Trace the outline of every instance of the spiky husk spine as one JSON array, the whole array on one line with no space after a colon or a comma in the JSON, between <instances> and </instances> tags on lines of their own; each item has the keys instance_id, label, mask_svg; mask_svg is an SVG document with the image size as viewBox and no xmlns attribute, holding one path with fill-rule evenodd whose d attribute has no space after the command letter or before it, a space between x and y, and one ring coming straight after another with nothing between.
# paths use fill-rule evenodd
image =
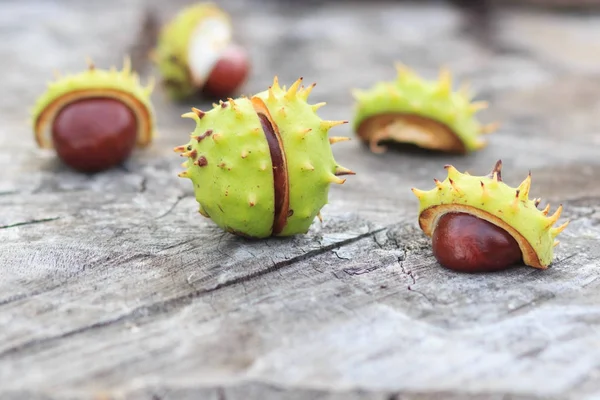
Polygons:
<instances>
[{"instance_id":1,"label":"spiky husk spine","mask_svg":"<svg viewBox=\"0 0 600 400\"><path fill-rule=\"evenodd\" d=\"M212 110L205 112L196 109L182 116L195 120L197 126L188 143L174 149L188 159L182 165L187 169L178 176L192 179L200 214L212 219L222 229L235 234L256 238L283 236L306 233L327 202L330 183L342 184L346 181L338 176L355 173L337 164L333 156L331 144L348 138L328 137L329 130L334 126L348 122L322 120L315 111L325 103L308 104L307 99L314 85L303 88L301 77L288 89L280 87L276 77L269 89L250 98L243 97L216 104Z\"/></svg>"},{"instance_id":2,"label":"spiky husk spine","mask_svg":"<svg viewBox=\"0 0 600 400\"><path fill-rule=\"evenodd\" d=\"M142 147L149 145L155 136L155 114L150 98L155 84L152 78L144 87L140 83L139 75L131 70L130 58L126 57L121 72L112 67L108 70L97 69L90 59L87 70L76 74L63 76L59 73L55 73L57 79L49 83L46 92L39 97L31 111L33 128L38 145L43 148L52 148L51 129L53 120L63 107L75 101L87 98L100 97L112 98L121 101L131 109L136 116L138 129L137 138L137 146Z\"/></svg>"},{"instance_id":3,"label":"spiky husk spine","mask_svg":"<svg viewBox=\"0 0 600 400\"><path fill-rule=\"evenodd\" d=\"M212 2L205 2L189 6L181 10L160 32L156 47L152 53L152 58L157 65L166 90L170 97L176 100L182 100L192 96L200 89L194 85L188 65L188 50L193 31L204 18L218 18L227 25L231 27L231 21L229 15L223 11Z\"/></svg>"},{"instance_id":4,"label":"spiky husk spine","mask_svg":"<svg viewBox=\"0 0 600 400\"><path fill-rule=\"evenodd\" d=\"M487 108L488 104L484 102L471 102L472 96L467 86L463 85L459 90L453 92L451 72L446 68L441 68L438 81L428 81L421 78L414 72L402 64L396 63L397 77L394 81L376 83L370 90L353 90L353 95L356 101L353 122L353 128L357 133L362 123L372 117L392 113L400 115L416 115L437 122L449 129L462 143L464 147L462 152L466 153L481 149L488 144L481 136L497 130L498 124L483 125L474 117L478 111ZM378 146L377 142L380 138L370 139L371 149L376 152L384 152L384 147ZM394 140L384 134L381 139ZM413 142L419 146L423 143Z\"/></svg>"},{"instance_id":5,"label":"spiky husk spine","mask_svg":"<svg viewBox=\"0 0 600 400\"><path fill-rule=\"evenodd\" d=\"M541 199L529 199L531 180L530 173L517 188L510 187L501 180L501 161L499 160L490 174L486 176L473 176L461 173L451 165L446 165L447 178L442 181L434 179L435 187L427 192L415 188L411 189L419 201L419 223L426 235L432 236L438 219L444 214L452 212L463 212L471 214L497 225L513 236L521 248L524 264L545 270L551 263L553 258L553 247L560 243L554 239L567 227L569 221L555 227L562 211L562 205L549 217L550 204L542 210L537 209Z\"/></svg>"}]
</instances>

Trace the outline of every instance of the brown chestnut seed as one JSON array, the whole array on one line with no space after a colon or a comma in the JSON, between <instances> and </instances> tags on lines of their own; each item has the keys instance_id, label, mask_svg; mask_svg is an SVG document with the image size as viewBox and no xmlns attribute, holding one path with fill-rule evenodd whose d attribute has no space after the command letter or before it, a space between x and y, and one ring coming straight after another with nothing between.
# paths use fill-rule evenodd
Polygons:
<instances>
[{"instance_id":1,"label":"brown chestnut seed","mask_svg":"<svg viewBox=\"0 0 600 400\"><path fill-rule=\"evenodd\" d=\"M515 239L503 229L489 222L472 215L464 213L448 213L439 218L432 236L433 254L440 264L449 269L462 272L490 272L505 269L521 261L522 253Z\"/></svg>"},{"instance_id":2,"label":"brown chestnut seed","mask_svg":"<svg viewBox=\"0 0 600 400\"><path fill-rule=\"evenodd\" d=\"M119 100L108 98L88 98L73 102L62 109L53 121L52 130L53 143L58 155L64 163L77 170L84 172L96 172L110 168L117 165L127 159L135 146L137 133L137 122L136 117L132 110Z\"/></svg>"},{"instance_id":3,"label":"brown chestnut seed","mask_svg":"<svg viewBox=\"0 0 600 400\"><path fill-rule=\"evenodd\" d=\"M209 94L218 98L224 98L235 93L238 88L245 82L249 74L249 58L247 52L239 46L235 45L229 45L222 53L219 60L212 69L203 89Z\"/></svg>"}]
</instances>

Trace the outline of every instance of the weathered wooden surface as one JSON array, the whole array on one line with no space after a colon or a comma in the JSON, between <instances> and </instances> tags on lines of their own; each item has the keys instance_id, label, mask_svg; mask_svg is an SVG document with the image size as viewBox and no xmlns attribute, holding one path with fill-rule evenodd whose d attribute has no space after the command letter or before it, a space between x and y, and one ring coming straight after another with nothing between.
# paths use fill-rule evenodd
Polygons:
<instances>
[{"instance_id":1,"label":"weathered wooden surface","mask_svg":"<svg viewBox=\"0 0 600 400\"><path fill-rule=\"evenodd\" d=\"M599 278L600 160L600 17L509 11L499 14L497 44L487 49L463 32L460 15L444 4L369 3L335 2L315 8L285 8L274 3L241 0L222 2L235 14L242 39L252 53L255 65L245 93L263 90L276 73L286 84L299 76L318 83L312 98L329 103L319 114L325 118L350 119L352 108L351 89L394 77L393 62L400 59L430 78L446 63L493 105L481 118L504 123L486 150L467 157L392 152L375 156L356 141L335 145L335 158L358 173L341 186L332 187L330 201L308 236L251 242L223 233L198 213L189 182L176 177L181 159L170 149L186 141L192 123L179 117L191 104L172 104L158 88L154 95L161 134L151 149L138 152L124 167L93 176L80 175L61 166L50 153L36 149L27 121L29 108L54 70L78 71L89 54L102 68L119 62L137 41L147 6L160 11L161 21L174 13L179 2L109 1L1 1L0 5L0 119L0 398L5 399L358 399L594 399L600 396L600 289ZM532 195L565 206L564 217L573 221L561 237L553 267L545 272L523 267L487 275L460 275L440 268L432 257L429 242L418 228L412 187L430 188L435 177L444 178L446 162L475 173L486 173L499 157L505 162L504 180L515 186L532 170ZM352 135L349 126L334 128L335 135ZM146 77L154 70L138 63Z\"/></svg>"}]
</instances>

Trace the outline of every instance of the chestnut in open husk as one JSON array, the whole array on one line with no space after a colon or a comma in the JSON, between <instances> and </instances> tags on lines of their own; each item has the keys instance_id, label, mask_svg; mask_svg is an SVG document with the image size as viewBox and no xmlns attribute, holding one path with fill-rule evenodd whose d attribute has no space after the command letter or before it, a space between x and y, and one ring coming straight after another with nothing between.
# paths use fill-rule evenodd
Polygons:
<instances>
[{"instance_id":1,"label":"chestnut in open husk","mask_svg":"<svg viewBox=\"0 0 600 400\"><path fill-rule=\"evenodd\" d=\"M37 100L33 112L33 128L37 145L42 148L53 148L64 163L74 169L83 172L98 172L116 166L127 159L135 147L147 147L154 137L155 121L150 96L153 89L152 83L144 87L140 85L138 75L131 71L130 60L126 59L123 71L97 69L91 61L84 72L63 77L59 76L56 81L50 83L46 92Z\"/></svg>"},{"instance_id":2,"label":"chestnut in open husk","mask_svg":"<svg viewBox=\"0 0 600 400\"><path fill-rule=\"evenodd\" d=\"M502 163L500 159L488 176L474 176L460 172L450 165L445 165L449 175L444 181L434 180L436 187L428 191L412 189L419 201L419 225L426 235L432 238L433 254L441 265L452 270L467 272L481 272L502 270L521 262L534 268L545 269L551 264L553 257L553 247L560 243L554 239L569 225L568 221L558 226L554 227L562 212L562 205L549 217L550 204L542 210L537 209L541 199L528 199L531 183L531 174L515 189L502 182L501 171Z\"/></svg>"},{"instance_id":3,"label":"chestnut in open husk","mask_svg":"<svg viewBox=\"0 0 600 400\"><path fill-rule=\"evenodd\" d=\"M443 68L437 81L426 81L402 64L397 64L398 75L396 79L389 82L379 82L367 90L354 90L353 94L356 101L353 122L353 128L361 140L369 146L373 153L383 153L386 149L383 143L394 143L411 144L426 150L462 154L466 154L484 148L487 143L482 136L494 132L499 125L495 123L483 125L475 118L475 114L489 105L485 102L471 102L472 95L466 86L456 91L452 91L452 80L450 70Z\"/></svg>"},{"instance_id":4,"label":"chestnut in open husk","mask_svg":"<svg viewBox=\"0 0 600 400\"><path fill-rule=\"evenodd\" d=\"M250 71L250 60L248 52L242 47L234 42L231 18L226 12L213 3L201 2L182 9L160 32L157 45L151 55L157 65L165 88L170 97L176 100L182 100L201 94L211 98L224 99L234 95L247 79Z\"/></svg>"}]
</instances>

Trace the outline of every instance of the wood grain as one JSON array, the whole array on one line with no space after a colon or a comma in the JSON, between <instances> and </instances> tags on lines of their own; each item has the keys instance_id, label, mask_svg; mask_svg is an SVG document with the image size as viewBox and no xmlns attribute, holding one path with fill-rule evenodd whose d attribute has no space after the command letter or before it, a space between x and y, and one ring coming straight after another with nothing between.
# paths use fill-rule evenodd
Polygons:
<instances>
[{"instance_id":1,"label":"wood grain","mask_svg":"<svg viewBox=\"0 0 600 400\"><path fill-rule=\"evenodd\" d=\"M600 227L600 188L596 178L600 169L600 59L591 57L600 45L600 18L505 9L496 15L498 48L487 48L463 30L461 13L444 3L328 2L288 5L276 2L229 0L221 4L234 15L239 40L247 46L255 62L244 93L263 91L276 75L288 86L300 76L318 83L311 98L329 103L318 112L324 119L352 119L351 89L394 77L393 62L402 61L427 77L435 77L440 65L448 65L460 80L470 80L480 99L492 103L480 119L503 122L485 150L463 157L393 149L382 155L372 154L356 140L335 145L334 154L341 164L357 172L344 185L332 187L322 223L315 221L309 234L288 239L248 240L225 233L199 214L189 182L178 178L181 160L171 149L186 142L193 125L179 116L191 106L208 107L207 100L171 103L159 85L153 95L160 132L152 148L137 152L124 166L90 177L68 170L49 152L36 149L27 113L55 69L71 73L83 68L86 54L101 68L120 63L125 53L134 52L143 82L157 71L142 59L154 22L161 24L186 2L134 1L3 1L0 16L0 89L0 327L0 399L295 399L344 400L441 399L592 399L600 396ZM417 227L417 202L409 188L433 188L433 178L443 179L445 163L478 175L487 173L498 159L504 160L503 180L514 187L532 171L532 195L565 207L563 218L573 221L560 238L553 266L545 272L522 266L494 274L462 275L441 268L432 256L429 241ZM354 135L348 124L331 130L334 136Z\"/></svg>"}]
</instances>

